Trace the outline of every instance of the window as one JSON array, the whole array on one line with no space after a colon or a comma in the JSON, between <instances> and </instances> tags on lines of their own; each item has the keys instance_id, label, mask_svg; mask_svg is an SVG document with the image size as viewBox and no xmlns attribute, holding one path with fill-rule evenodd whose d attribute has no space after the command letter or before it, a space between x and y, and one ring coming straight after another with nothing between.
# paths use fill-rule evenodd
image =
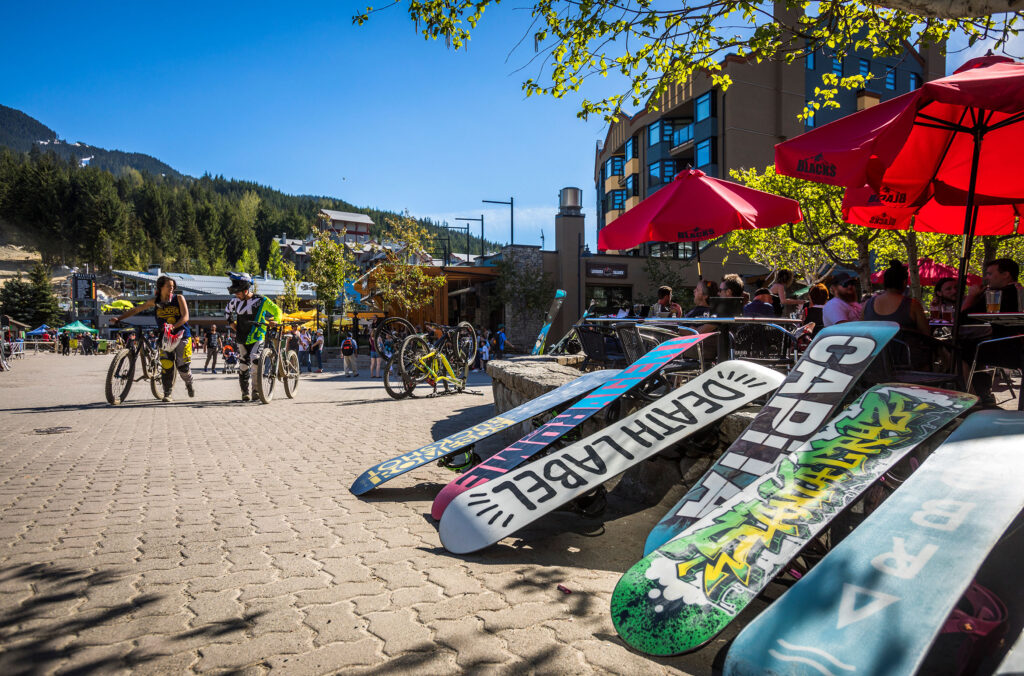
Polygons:
<instances>
[{"instance_id":1,"label":"window","mask_svg":"<svg viewBox=\"0 0 1024 676\"><path fill-rule=\"evenodd\" d=\"M896 90L896 73L895 68L887 70L885 85L887 89L892 90Z\"/></svg>"},{"instance_id":2,"label":"window","mask_svg":"<svg viewBox=\"0 0 1024 676\"><path fill-rule=\"evenodd\" d=\"M713 150L713 139L709 138L696 144L695 160L698 168L714 163Z\"/></svg>"},{"instance_id":3,"label":"window","mask_svg":"<svg viewBox=\"0 0 1024 676\"><path fill-rule=\"evenodd\" d=\"M920 87L922 83L920 74L915 73L911 73L909 80L909 86L911 91L916 89Z\"/></svg>"},{"instance_id":4,"label":"window","mask_svg":"<svg viewBox=\"0 0 1024 676\"><path fill-rule=\"evenodd\" d=\"M864 77L868 77L870 74L870 61L866 59L859 59L859 74Z\"/></svg>"},{"instance_id":5,"label":"window","mask_svg":"<svg viewBox=\"0 0 1024 676\"><path fill-rule=\"evenodd\" d=\"M635 137L631 137L626 141L625 148L625 159L627 162L632 159L636 157Z\"/></svg>"},{"instance_id":6,"label":"window","mask_svg":"<svg viewBox=\"0 0 1024 676\"><path fill-rule=\"evenodd\" d=\"M815 58L815 52L811 52L806 55L805 61L807 70L815 70L816 65Z\"/></svg>"},{"instance_id":7,"label":"window","mask_svg":"<svg viewBox=\"0 0 1024 676\"><path fill-rule=\"evenodd\" d=\"M842 59L838 57L832 57L832 72L839 77L843 77L843 66Z\"/></svg>"},{"instance_id":8,"label":"window","mask_svg":"<svg viewBox=\"0 0 1024 676\"><path fill-rule=\"evenodd\" d=\"M640 185L639 176L636 174L632 174L626 178L626 185L625 190L627 198L632 197L639 196L639 189Z\"/></svg>"},{"instance_id":9,"label":"window","mask_svg":"<svg viewBox=\"0 0 1024 676\"><path fill-rule=\"evenodd\" d=\"M667 120L660 120L649 126L649 145L653 146L664 141L671 141L672 133L672 122Z\"/></svg>"},{"instance_id":10,"label":"window","mask_svg":"<svg viewBox=\"0 0 1024 676\"><path fill-rule=\"evenodd\" d=\"M624 305L628 306L632 305L632 286L597 286L587 285L585 292L587 307L591 301L595 301L597 311L605 314L614 312Z\"/></svg>"},{"instance_id":11,"label":"window","mask_svg":"<svg viewBox=\"0 0 1024 676\"><path fill-rule=\"evenodd\" d=\"M623 175L624 163L624 158L621 156L614 156L606 161L604 167L604 178L606 179L615 176L619 176Z\"/></svg>"},{"instance_id":12,"label":"window","mask_svg":"<svg viewBox=\"0 0 1024 676\"><path fill-rule=\"evenodd\" d=\"M805 127L809 129L815 127L815 116L814 112L810 112L812 113L804 120Z\"/></svg>"},{"instance_id":13,"label":"window","mask_svg":"<svg viewBox=\"0 0 1024 676\"><path fill-rule=\"evenodd\" d=\"M626 190L613 190L610 195L610 210L621 210L625 208Z\"/></svg>"},{"instance_id":14,"label":"window","mask_svg":"<svg viewBox=\"0 0 1024 676\"><path fill-rule=\"evenodd\" d=\"M686 124L681 126L676 127L673 132L672 147L678 146L693 140L693 124Z\"/></svg>"},{"instance_id":15,"label":"window","mask_svg":"<svg viewBox=\"0 0 1024 676\"><path fill-rule=\"evenodd\" d=\"M695 105L695 120L699 122L712 116L713 114L712 96L713 92L708 92L696 98Z\"/></svg>"},{"instance_id":16,"label":"window","mask_svg":"<svg viewBox=\"0 0 1024 676\"><path fill-rule=\"evenodd\" d=\"M649 164L649 174L648 183L652 186L658 185L670 182L674 178L675 172L675 162L671 160L663 160Z\"/></svg>"}]
</instances>

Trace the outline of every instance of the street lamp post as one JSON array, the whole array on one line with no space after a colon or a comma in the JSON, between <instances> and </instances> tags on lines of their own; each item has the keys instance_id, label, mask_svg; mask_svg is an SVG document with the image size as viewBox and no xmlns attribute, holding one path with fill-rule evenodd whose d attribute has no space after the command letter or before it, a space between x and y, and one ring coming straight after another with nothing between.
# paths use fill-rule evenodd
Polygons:
<instances>
[{"instance_id":1,"label":"street lamp post","mask_svg":"<svg viewBox=\"0 0 1024 676\"><path fill-rule=\"evenodd\" d=\"M501 204L510 206L510 244L514 244L514 197L510 197L510 201L481 200L483 203L490 203Z\"/></svg>"},{"instance_id":2,"label":"street lamp post","mask_svg":"<svg viewBox=\"0 0 1024 676\"><path fill-rule=\"evenodd\" d=\"M484 248L484 216L483 214L478 218L466 218L458 217L454 220L463 221L470 221L474 222L479 221L480 225L480 254L482 257L485 253ZM468 237L468 224L467 227L467 259L469 254Z\"/></svg>"}]
</instances>

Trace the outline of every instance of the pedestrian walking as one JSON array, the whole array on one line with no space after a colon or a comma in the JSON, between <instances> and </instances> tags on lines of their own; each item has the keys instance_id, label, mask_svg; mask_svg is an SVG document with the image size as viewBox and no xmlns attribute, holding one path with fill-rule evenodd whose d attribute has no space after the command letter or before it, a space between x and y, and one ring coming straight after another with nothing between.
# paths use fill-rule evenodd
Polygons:
<instances>
[{"instance_id":1,"label":"pedestrian walking","mask_svg":"<svg viewBox=\"0 0 1024 676\"><path fill-rule=\"evenodd\" d=\"M216 369L218 357L221 351L222 345L222 337L218 332L216 324L213 324L207 333L206 338L206 359L204 369L205 373L212 362L212 373L216 374Z\"/></svg>"},{"instance_id":2,"label":"pedestrian walking","mask_svg":"<svg viewBox=\"0 0 1024 676\"><path fill-rule=\"evenodd\" d=\"M323 332L321 329L317 329L316 336L311 346L311 358L315 357L317 364L317 373L323 373L322 360L322 354L325 342ZM310 367L310 371L312 371L312 367Z\"/></svg>"},{"instance_id":3,"label":"pedestrian walking","mask_svg":"<svg viewBox=\"0 0 1024 676\"><path fill-rule=\"evenodd\" d=\"M490 345L486 336L481 336L478 340L478 350L480 370L486 373L486 368L490 352Z\"/></svg>"},{"instance_id":4,"label":"pedestrian walking","mask_svg":"<svg viewBox=\"0 0 1024 676\"><path fill-rule=\"evenodd\" d=\"M307 329L302 328L297 331L298 351L300 370L304 364L308 372L312 371L309 352L311 343L310 337Z\"/></svg>"},{"instance_id":5,"label":"pedestrian walking","mask_svg":"<svg viewBox=\"0 0 1024 676\"><path fill-rule=\"evenodd\" d=\"M357 344L351 334L347 334L342 342L341 349L346 377L359 377L356 361L356 356Z\"/></svg>"},{"instance_id":6,"label":"pedestrian walking","mask_svg":"<svg viewBox=\"0 0 1024 676\"><path fill-rule=\"evenodd\" d=\"M375 343L371 340L369 343L370 369L371 378L383 377L382 366L382 361L378 352Z\"/></svg>"}]
</instances>

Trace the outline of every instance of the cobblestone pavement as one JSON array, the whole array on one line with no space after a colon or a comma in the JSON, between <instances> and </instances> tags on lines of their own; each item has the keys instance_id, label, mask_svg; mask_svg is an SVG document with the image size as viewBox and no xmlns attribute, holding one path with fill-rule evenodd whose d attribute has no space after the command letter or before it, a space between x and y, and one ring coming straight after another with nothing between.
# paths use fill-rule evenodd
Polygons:
<instances>
[{"instance_id":1,"label":"cobblestone pavement","mask_svg":"<svg viewBox=\"0 0 1024 676\"><path fill-rule=\"evenodd\" d=\"M433 465L411 473L358 500L347 491L354 477L371 464L472 425L493 414L487 377L476 376L482 394L392 402L378 382L323 373L302 381L296 400L276 399L270 405L240 404L235 376L196 373L197 398L188 399L179 380L173 403L154 402L145 383L137 383L124 405L113 409L102 398L108 358L31 355L0 376L0 666L0 673L264 673L449 673L454 670L511 673L708 673L714 647L690 657L658 661L631 652L616 638L607 607L617 577L639 557L642 539L661 511L618 508L599 522L560 512L522 539L510 538L478 555L454 558L442 549L428 509L435 493L453 476Z\"/></svg>"}]
</instances>

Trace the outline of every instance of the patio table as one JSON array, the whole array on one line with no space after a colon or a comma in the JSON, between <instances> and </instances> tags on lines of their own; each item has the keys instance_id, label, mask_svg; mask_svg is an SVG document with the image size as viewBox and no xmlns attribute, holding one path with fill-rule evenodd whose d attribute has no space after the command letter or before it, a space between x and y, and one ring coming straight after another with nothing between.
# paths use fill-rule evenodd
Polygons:
<instances>
[{"instance_id":1,"label":"patio table","mask_svg":"<svg viewBox=\"0 0 1024 676\"><path fill-rule=\"evenodd\" d=\"M1024 313L968 313L967 317L984 322L992 326L1002 326L1016 329L1024 333ZM1018 394L1018 410L1024 410L1024 390ZM1024 367L1024 358L1022 359L1021 367ZM1024 387L1024 380L1022 380L1022 387ZM1024 374L1024 368L1020 369Z\"/></svg>"},{"instance_id":2,"label":"patio table","mask_svg":"<svg viewBox=\"0 0 1024 676\"><path fill-rule=\"evenodd\" d=\"M630 318L588 317L586 323L593 323L605 322L614 323L622 323L626 322L657 326L686 325L690 326L715 325L719 328L718 347L718 356L719 360L727 359L730 352L729 336L733 327L745 324L773 324L796 327L804 324L804 320L785 317L744 317L701 317L679 318Z\"/></svg>"}]
</instances>

